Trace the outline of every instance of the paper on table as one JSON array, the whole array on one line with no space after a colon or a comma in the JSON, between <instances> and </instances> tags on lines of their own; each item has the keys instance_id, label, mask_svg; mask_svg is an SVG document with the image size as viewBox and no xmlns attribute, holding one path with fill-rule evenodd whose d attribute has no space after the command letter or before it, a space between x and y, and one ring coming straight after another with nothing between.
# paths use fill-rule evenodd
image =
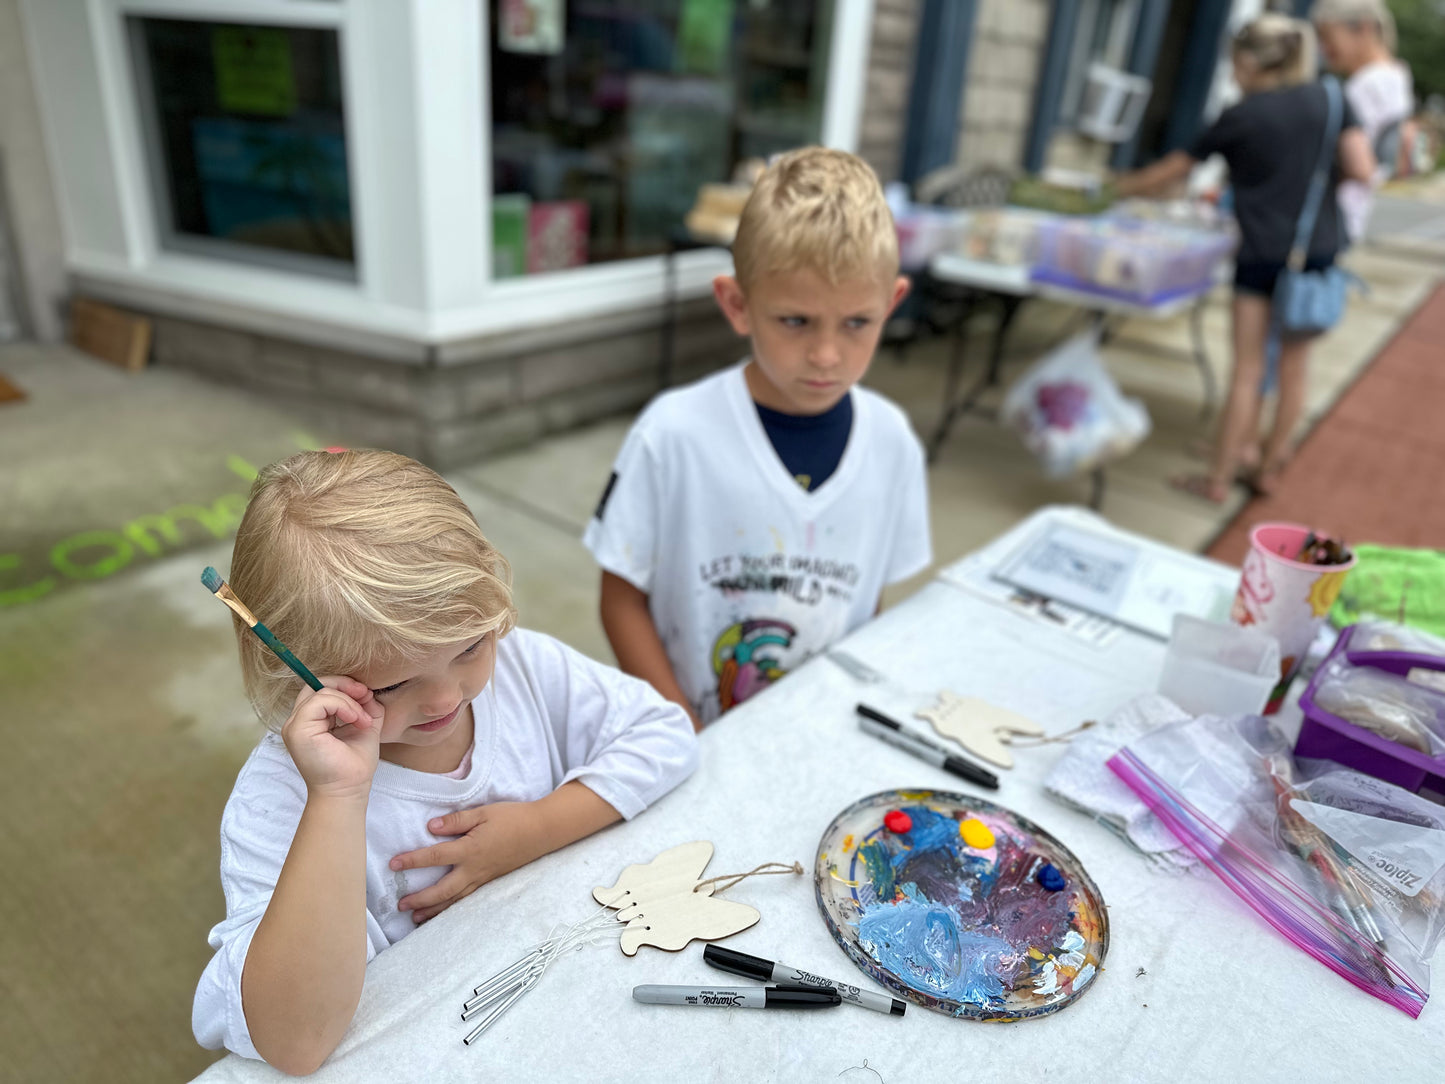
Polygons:
<instances>
[{"instance_id":1,"label":"paper on table","mask_svg":"<svg viewBox=\"0 0 1445 1084\"><path fill-rule=\"evenodd\" d=\"M1224 612L1229 602L1213 575L1185 558L1146 548L1122 539L1077 527L1054 524L1033 537L999 567L993 576L1020 589L1077 607L1167 641L1176 612L1208 619Z\"/></svg>"},{"instance_id":2,"label":"paper on table","mask_svg":"<svg viewBox=\"0 0 1445 1084\"><path fill-rule=\"evenodd\" d=\"M1044 789L1050 796L1091 815L1130 843L1160 868L1175 869L1190 868L1198 863L1190 851L1150 810L1146 803L1109 769L1106 762L1125 745L1160 726L1190 717L1167 698L1148 693L1127 703L1099 724L1076 737L1045 779Z\"/></svg>"}]
</instances>

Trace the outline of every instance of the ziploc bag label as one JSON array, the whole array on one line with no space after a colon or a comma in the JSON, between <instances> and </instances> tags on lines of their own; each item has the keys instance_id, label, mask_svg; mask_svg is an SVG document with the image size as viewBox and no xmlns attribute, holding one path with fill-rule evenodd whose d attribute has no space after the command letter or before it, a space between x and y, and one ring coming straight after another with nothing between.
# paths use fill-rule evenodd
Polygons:
<instances>
[{"instance_id":1,"label":"ziploc bag label","mask_svg":"<svg viewBox=\"0 0 1445 1084\"><path fill-rule=\"evenodd\" d=\"M1290 805L1297 813L1348 851L1376 880L1409 897L1415 897L1445 865L1445 831L1383 819L1293 798Z\"/></svg>"}]
</instances>

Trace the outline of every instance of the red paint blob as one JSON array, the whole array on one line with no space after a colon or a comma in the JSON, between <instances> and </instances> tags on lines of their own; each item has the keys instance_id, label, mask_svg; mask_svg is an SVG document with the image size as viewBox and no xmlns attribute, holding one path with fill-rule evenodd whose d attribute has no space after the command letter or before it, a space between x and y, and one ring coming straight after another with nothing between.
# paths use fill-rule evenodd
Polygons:
<instances>
[{"instance_id":1,"label":"red paint blob","mask_svg":"<svg viewBox=\"0 0 1445 1084\"><path fill-rule=\"evenodd\" d=\"M911 818L907 813L900 810L893 810L886 814L884 818L885 827L890 831L896 834L902 834L911 830L912 824Z\"/></svg>"}]
</instances>

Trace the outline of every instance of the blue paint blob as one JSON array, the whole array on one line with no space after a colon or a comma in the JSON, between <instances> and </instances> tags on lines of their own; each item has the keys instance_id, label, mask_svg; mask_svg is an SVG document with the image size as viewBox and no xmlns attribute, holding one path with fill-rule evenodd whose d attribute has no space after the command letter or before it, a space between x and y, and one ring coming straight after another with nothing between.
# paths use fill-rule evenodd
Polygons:
<instances>
[{"instance_id":1,"label":"blue paint blob","mask_svg":"<svg viewBox=\"0 0 1445 1084\"><path fill-rule=\"evenodd\" d=\"M1017 967L1018 954L1006 939L975 930L959 930L955 915L949 908L934 904L919 895L912 884L903 886L905 898L893 903L875 903L866 908L858 923L859 944L882 966L917 989L964 1004L987 1005L1003 997Z\"/></svg>"},{"instance_id":2,"label":"blue paint blob","mask_svg":"<svg viewBox=\"0 0 1445 1084\"><path fill-rule=\"evenodd\" d=\"M1058 892L1065 887L1065 879L1062 873L1051 864L1046 863L1039 869L1036 879L1041 886L1051 892Z\"/></svg>"}]
</instances>

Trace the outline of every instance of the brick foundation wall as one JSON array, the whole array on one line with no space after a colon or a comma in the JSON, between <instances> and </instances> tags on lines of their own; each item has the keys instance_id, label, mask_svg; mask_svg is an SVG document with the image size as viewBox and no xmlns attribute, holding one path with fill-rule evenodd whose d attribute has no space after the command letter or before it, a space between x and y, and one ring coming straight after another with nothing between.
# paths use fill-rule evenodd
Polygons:
<instances>
[{"instance_id":1,"label":"brick foundation wall","mask_svg":"<svg viewBox=\"0 0 1445 1084\"><path fill-rule=\"evenodd\" d=\"M154 363L193 370L217 381L243 387L301 410L319 430L351 444L391 448L419 459L439 470L449 470L599 418L638 409L660 389L661 313L652 312L597 332L597 324L578 323L557 333L557 342L540 349L509 350L504 338L471 347L472 360L416 365L165 316L154 316ZM747 351L708 298L678 305L672 384L684 383L735 361Z\"/></svg>"}]
</instances>

